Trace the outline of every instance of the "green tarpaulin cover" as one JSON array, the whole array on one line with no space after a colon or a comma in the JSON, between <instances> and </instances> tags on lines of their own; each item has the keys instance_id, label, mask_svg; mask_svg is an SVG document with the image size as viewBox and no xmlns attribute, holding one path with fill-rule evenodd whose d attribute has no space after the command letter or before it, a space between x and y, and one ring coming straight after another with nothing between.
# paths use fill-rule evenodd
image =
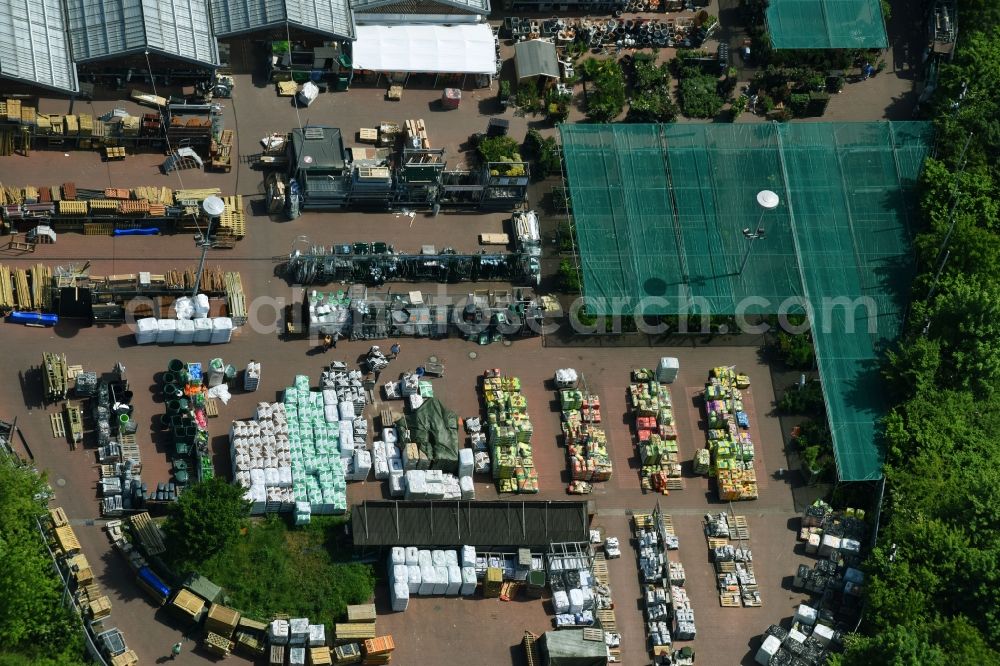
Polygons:
<instances>
[{"instance_id":1,"label":"green tarpaulin cover","mask_svg":"<svg viewBox=\"0 0 1000 666\"><path fill-rule=\"evenodd\" d=\"M427 398L420 407L401 418L396 425L401 429L409 432L408 438L401 438L401 442L415 442L420 451L431 460L431 469L438 469L451 473L457 473L458 465L459 436L457 414L447 409L437 398Z\"/></svg>"}]
</instances>

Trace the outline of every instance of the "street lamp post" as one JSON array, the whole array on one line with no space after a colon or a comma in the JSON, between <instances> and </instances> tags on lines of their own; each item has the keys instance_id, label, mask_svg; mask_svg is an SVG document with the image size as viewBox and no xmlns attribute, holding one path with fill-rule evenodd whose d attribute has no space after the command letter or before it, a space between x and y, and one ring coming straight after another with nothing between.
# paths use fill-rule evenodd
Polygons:
<instances>
[{"instance_id":1,"label":"street lamp post","mask_svg":"<svg viewBox=\"0 0 1000 666\"><path fill-rule=\"evenodd\" d=\"M218 220L225 210L225 203L220 197L212 195L206 198L202 203L202 208L207 218L205 230L198 244L201 249L201 254L198 269L196 275L191 297L193 298L197 296L200 286L207 257L207 253L212 245L211 233L215 231L214 227L218 225Z\"/></svg>"},{"instance_id":2,"label":"street lamp post","mask_svg":"<svg viewBox=\"0 0 1000 666\"><path fill-rule=\"evenodd\" d=\"M767 211L776 208L780 202L779 196L774 192L770 190L761 190L756 196L756 200L761 209L761 214L755 229L745 228L742 232L744 236L748 240L748 244L742 260L738 275L742 275L748 263L755 240L766 237L765 231L762 225L763 218Z\"/></svg>"}]
</instances>

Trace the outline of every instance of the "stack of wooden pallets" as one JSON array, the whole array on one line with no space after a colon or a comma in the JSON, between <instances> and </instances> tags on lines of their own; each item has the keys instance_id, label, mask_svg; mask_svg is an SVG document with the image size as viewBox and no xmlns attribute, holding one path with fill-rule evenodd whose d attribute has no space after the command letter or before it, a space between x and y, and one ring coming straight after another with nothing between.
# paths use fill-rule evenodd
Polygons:
<instances>
[{"instance_id":1,"label":"stack of wooden pallets","mask_svg":"<svg viewBox=\"0 0 1000 666\"><path fill-rule=\"evenodd\" d=\"M419 147L427 149L431 147L426 130L426 127L423 119L410 119L405 121L405 127L408 139L419 139ZM413 145L411 142L409 145Z\"/></svg>"}]
</instances>

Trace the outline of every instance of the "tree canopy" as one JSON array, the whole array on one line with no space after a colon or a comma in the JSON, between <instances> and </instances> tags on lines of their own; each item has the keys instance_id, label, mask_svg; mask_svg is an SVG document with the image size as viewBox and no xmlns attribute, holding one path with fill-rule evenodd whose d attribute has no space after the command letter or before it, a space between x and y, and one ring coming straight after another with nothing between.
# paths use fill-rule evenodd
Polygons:
<instances>
[{"instance_id":1,"label":"tree canopy","mask_svg":"<svg viewBox=\"0 0 1000 666\"><path fill-rule=\"evenodd\" d=\"M34 471L0 454L0 576L0 666L20 666L27 663L56 666L71 666L84 661L82 630L79 622L62 603L62 584L54 570L51 558L46 550L36 521L46 515L46 509L36 498L47 490L44 480Z\"/></svg>"},{"instance_id":2,"label":"tree canopy","mask_svg":"<svg viewBox=\"0 0 1000 666\"><path fill-rule=\"evenodd\" d=\"M218 477L190 486L172 507L163 529L167 544L169 560L180 570L192 569L223 549L236 538L246 524L249 513L249 504L244 498L244 490Z\"/></svg>"},{"instance_id":3,"label":"tree canopy","mask_svg":"<svg viewBox=\"0 0 1000 666\"><path fill-rule=\"evenodd\" d=\"M969 0L960 4L959 15L977 17L965 25L953 62L942 66L939 87L932 106L939 138L936 159L927 159L921 181L922 228L915 242L921 272L914 283L907 332L900 344L889 353L885 371L889 392L897 402L885 422L887 492L879 544L865 564L869 575L865 612L860 632L847 638L845 653L833 663L921 666L964 663L1000 664L1000 608L994 593L1000 583L1000 453L995 434L1000 426L1000 245L1000 100L995 93L1000 81L1000 10L997 3Z\"/></svg>"}]
</instances>

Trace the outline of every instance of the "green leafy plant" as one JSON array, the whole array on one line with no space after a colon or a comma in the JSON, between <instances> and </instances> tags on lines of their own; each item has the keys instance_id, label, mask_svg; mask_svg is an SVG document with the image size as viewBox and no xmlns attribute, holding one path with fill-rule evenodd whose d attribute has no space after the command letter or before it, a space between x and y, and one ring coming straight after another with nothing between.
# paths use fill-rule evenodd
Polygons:
<instances>
[{"instance_id":1,"label":"green leafy plant","mask_svg":"<svg viewBox=\"0 0 1000 666\"><path fill-rule=\"evenodd\" d=\"M502 103L506 103L509 98L511 94L511 82L505 79L500 81L499 87L499 91L498 95L499 99Z\"/></svg>"},{"instance_id":2,"label":"green leafy plant","mask_svg":"<svg viewBox=\"0 0 1000 666\"><path fill-rule=\"evenodd\" d=\"M589 119L595 122L610 122L616 119L621 113L624 107L626 99L626 89L624 73L618 63L612 60L603 60L589 59L584 61L582 71L584 78L591 83L587 88L586 99L586 114Z\"/></svg>"},{"instance_id":3,"label":"green leafy plant","mask_svg":"<svg viewBox=\"0 0 1000 666\"><path fill-rule=\"evenodd\" d=\"M783 330L778 333L776 347L779 356L783 362L791 368L800 369L811 369L815 364L815 356L811 333L791 334Z\"/></svg>"},{"instance_id":4,"label":"green leafy plant","mask_svg":"<svg viewBox=\"0 0 1000 666\"><path fill-rule=\"evenodd\" d=\"M172 506L167 519L163 525L165 541L168 545L167 558L180 571L192 570L203 560L226 548L228 544L238 536L249 515L249 503L244 497L244 490L220 477L216 477L210 480L198 483L188 488Z\"/></svg>"},{"instance_id":5,"label":"green leafy plant","mask_svg":"<svg viewBox=\"0 0 1000 666\"><path fill-rule=\"evenodd\" d=\"M558 145L554 137L543 137L536 129L529 129L525 141L525 153L533 159L535 164L531 173L540 179L561 173L562 168L561 157Z\"/></svg>"},{"instance_id":6,"label":"green leafy plant","mask_svg":"<svg viewBox=\"0 0 1000 666\"><path fill-rule=\"evenodd\" d=\"M718 114L724 103L724 99L718 94L717 79L694 68L683 68L679 88L680 107L685 116L696 118L712 118Z\"/></svg>"},{"instance_id":7,"label":"green leafy plant","mask_svg":"<svg viewBox=\"0 0 1000 666\"><path fill-rule=\"evenodd\" d=\"M579 274L575 266L571 260L567 259L562 259L560 263L558 272L560 289L566 293L580 293L581 289L581 283Z\"/></svg>"}]
</instances>

